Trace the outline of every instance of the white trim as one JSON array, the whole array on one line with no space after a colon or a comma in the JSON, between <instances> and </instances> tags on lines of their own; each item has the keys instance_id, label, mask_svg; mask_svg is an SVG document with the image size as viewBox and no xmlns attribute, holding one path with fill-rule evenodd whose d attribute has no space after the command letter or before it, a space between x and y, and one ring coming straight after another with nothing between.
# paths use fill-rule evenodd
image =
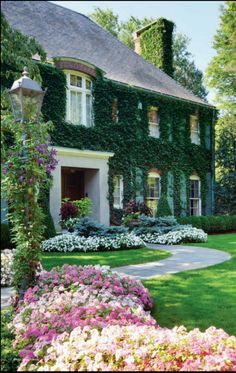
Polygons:
<instances>
[{"instance_id":1,"label":"white trim","mask_svg":"<svg viewBox=\"0 0 236 373\"><path fill-rule=\"evenodd\" d=\"M190 216L201 216L202 214L202 209L201 192L201 178L196 175L191 175L189 179L191 180L189 181L198 181L199 183L199 197L195 197L191 198L190 196L189 200L189 212ZM198 211L197 215L191 215L191 201L197 201L198 203Z\"/></svg>"},{"instance_id":2,"label":"white trim","mask_svg":"<svg viewBox=\"0 0 236 373\"><path fill-rule=\"evenodd\" d=\"M69 156L73 156L90 158L99 159L108 159L114 156L114 153L109 152L105 152L86 150L82 150L71 148L54 146L52 147L48 147L54 149L57 151L58 155Z\"/></svg>"},{"instance_id":3,"label":"white trim","mask_svg":"<svg viewBox=\"0 0 236 373\"><path fill-rule=\"evenodd\" d=\"M114 178L116 177L118 178L119 188L119 204L115 204L114 199L115 197L113 192L113 207L118 209L122 209L123 207L123 191L124 187L123 180L123 175L114 175L113 180L114 183ZM114 191L115 193L115 188Z\"/></svg>"},{"instance_id":4,"label":"white trim","mask_svg":"<svg viewBox=\"0 0 236 373\"><path fill-rule=\"evenodd\" d=\"M190 180L199 180L200 182L200 177L196 175L191 175L190 178Z\"/></svg>"}]
</instances>

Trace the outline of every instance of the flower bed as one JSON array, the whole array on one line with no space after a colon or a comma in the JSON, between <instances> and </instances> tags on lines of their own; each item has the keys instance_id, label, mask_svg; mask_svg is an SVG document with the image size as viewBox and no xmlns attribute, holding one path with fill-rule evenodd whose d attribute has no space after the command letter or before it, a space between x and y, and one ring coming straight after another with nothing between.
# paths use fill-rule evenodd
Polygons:
<instances>
[{"instance_id":1,"label":"flower bed","mask_svg":"<svg viewBox=\"0 0 236 373\"><path fill-rule=\"evenodd\" d=\"M65 265L54 269L49 272L43 272L39 277L37 285L26 292L24 299L19 305L16 316L12 323L12 328L16 336L14 343L14 349L19 350L22 360L18 370L23 371L151 371L207 370L218 371L236 369L236 337L231 337L222 330L218 330L212 327L202 334L197 328L188 333L184 327L169 329L160 327L150 315L149 311L153 305L148 291L140 282L113 272L106 266L73 266Z\"/></svg>"},{"instance_id":2,"label":"flower bed","mask_svg":"<svg viewBox=\"0 0 236 373\"><path fill-rule=\"evenodd\" d=\"M145 244L141 238L136 236L132 234L118 234L116 238L100 237L88 237L78 236L74 234L64 234L52 238L48 240L43 241L41 247L43 251L51 251L70 252L75 251L79 252L98 251L123 250L121 249L133 249L140 248L145 246Z\"/></svg>"},{"instance_id":3,"label":"flower bed","mask_svg":"<svg viewBox=\"0 0 236 373\"><path fill-rule=\"evenodd\" d=\"M143 241L151 243L160 244L169 244L169 245L187 242L207 242L207 235L202 229L192 228L186 228L176 231L172 231L166 234L162 234L162 235L155 233L151 233L143 234L139 236Z\"/></svg>"},{"instance_id":4,"label":"flower bed","mask_svg":"<svg viewBox=\"0 0 236 373\"><path fill-rule=\"evenodd\" d=\"M11 286L12 284L12 273L13 255L13 251L8 249L4 249L6 250L1 251L1 286L4 287Z\"/></svg>"}]
</instances>

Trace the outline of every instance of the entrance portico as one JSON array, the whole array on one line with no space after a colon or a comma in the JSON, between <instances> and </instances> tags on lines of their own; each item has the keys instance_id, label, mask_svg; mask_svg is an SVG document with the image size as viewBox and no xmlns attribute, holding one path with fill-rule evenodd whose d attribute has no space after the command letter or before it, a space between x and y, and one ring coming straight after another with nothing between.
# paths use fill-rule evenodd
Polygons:
<instances>
[{"instance_id":1,"label":"entrance portico","mask_svg":"<svg viewBox=\"0 0 236 373\"><path fill-rule=\"evenodd\" d=\"M101 152L86 150L80 150L72 148L58 147L53 147L56 149L57 153L58 164L52 175L53 177L53 185L50 191L50 209L55 226L57 230L61 230L58 222L60 219L60 212L61 202L63 198L67 197L71 199L78 199L88 196L92 201L92 217L104 224L109 225L110 220L109 205L107 197L108 193L108 169L109 171L108 160L115 154L108 152Z\"/></svg>"}]
</instances>

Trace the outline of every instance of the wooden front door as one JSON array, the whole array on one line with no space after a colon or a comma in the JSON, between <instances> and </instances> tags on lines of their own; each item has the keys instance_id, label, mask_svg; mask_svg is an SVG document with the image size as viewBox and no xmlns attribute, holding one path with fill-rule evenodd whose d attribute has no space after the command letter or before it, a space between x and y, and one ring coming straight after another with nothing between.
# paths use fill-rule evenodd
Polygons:
<instances>
[{"instance_id":1,"label":"wooden front door","mask_svg":"<svg viewBox=\"0 0 236 373\"><path fill-rule=\"evenodd\" d=\"M79 169L73 168L62 168L62 199L67 198L71 200L78 200L85 197L84 190L84 171Z\"/></svg>"}]
</instances>

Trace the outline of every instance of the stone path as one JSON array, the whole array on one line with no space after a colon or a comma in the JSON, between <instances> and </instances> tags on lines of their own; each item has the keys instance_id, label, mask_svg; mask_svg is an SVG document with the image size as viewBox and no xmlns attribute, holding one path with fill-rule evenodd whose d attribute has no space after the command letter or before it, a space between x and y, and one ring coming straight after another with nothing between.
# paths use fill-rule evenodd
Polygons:
<instances>
[{"instance_id":1,"label":"stone path","mask_svg":"<svg viewBox=\"0 0 236 373\"><path fill-rule=\"evenodd\" d=\"M135 278L144 279L148 279L152 277L160 276L168 274L172 274L184 271L207 267L223 262L230 259L231 255L223 251L193 246L171 245L167 245L147 244L148 248L155 250L162 249L170 252L172 254L169 258L156 262L151 262L142 264L125 266L117 268L113 268L113 270L121 274L128 275ZM13 288L1 288L1 310L9 305L10 296L13 292Z\"/></svg>"},{"instance_id":2,"label":"stone path","mask_svg":"<svg viewBox=\"0 0 236 373\"><path fill-rule=\"evenodd\" d=\"M170 252L171 256L166 259L155 262L151 262L142 264L130 265L117 268L113 268L113 270L119 273L131 276L135 278L144 279L148 279L152 277L160 276L168 274L172 274L184 271L201 268L208 267L225 261L230 259L231 255L223 251L219 250L193 246L171 245L167 245L147 244L147 247L155 250L162 249Z\"/></svg>"}]
</instances>

